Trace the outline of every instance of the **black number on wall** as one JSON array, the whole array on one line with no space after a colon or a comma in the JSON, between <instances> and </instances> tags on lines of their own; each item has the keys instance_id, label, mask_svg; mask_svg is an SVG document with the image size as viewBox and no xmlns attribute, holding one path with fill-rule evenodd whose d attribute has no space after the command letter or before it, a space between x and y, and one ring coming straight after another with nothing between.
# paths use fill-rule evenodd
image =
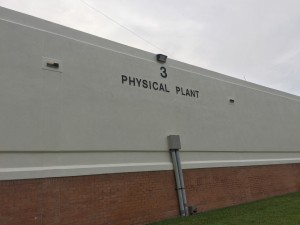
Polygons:
<instances>
[{"instance_id":1,"label":"black number on wall","mask_svg":"<svg viewBox=\"0 0 300 225\"><path fill-rule=\"evenodd\" d=\"M161 71L160 75L164 78L167 78L167 74L166 69L165 67L161 67L160 69Z\"/></svg>"}]
</instances>

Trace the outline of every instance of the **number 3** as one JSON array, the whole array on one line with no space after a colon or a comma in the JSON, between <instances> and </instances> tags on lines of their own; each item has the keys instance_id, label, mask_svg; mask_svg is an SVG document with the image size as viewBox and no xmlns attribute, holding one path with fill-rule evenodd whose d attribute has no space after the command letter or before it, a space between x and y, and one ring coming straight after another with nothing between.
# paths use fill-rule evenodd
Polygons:
<instances>
[{"instance_id":1,"label":"number 3","mask_svg":"<svg viewBox=\"0 0 300 225\"><path fill-rule=\"evenodd\" d=\"M160 75L164 78L167 78L167 74L166 69L165 67L161 67L160 69L161 71Z\"/></svg>"}]
</instances>

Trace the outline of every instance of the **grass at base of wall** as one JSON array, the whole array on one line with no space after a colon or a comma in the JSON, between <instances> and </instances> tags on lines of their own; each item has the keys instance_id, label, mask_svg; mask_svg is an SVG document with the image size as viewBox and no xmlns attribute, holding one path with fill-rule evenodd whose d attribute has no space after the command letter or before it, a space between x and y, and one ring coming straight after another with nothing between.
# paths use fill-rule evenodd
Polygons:
<instances>
[{"instance_id":1,"label":"grass at base of wall","mask_svg":"<svg viewBox=\"0 0 300 225\"><path fill-rule=\"evenodd\" d=\"M286 195L258 201L242 205L230 207L202 213L188 217L183 217L164 221L151 224L152 225L295 225L300 224L300 192L289 194Z\"/></svg>"}]
</instances>

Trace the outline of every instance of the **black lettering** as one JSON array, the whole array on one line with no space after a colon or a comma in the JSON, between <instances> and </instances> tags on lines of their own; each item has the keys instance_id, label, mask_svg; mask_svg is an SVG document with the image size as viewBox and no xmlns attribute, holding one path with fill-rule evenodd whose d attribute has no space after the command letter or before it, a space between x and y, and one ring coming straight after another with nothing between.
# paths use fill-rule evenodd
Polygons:
<instances>
[{"instance_id":1,"label":"black lettering","mask_svg":"<svg viewBox=\"0 0 300 225\"><path fill-rule=\"evenodd\" d=\"M132 85L132 82L134 87L135 85L135 78L131 78L129 75L129 85Z\"/></svg>"},{"instance_id":2,"label":"black lettering","mask_svg":"<svg viewBox=\"0 0 300 225\"><path fill-rule=\"evenodd\" d=\"M167 85L165 83L165 92L171 92L167 89Z\"/></svg>"},{"instance_id":3,"label":"black lettering","mask_svg":"<svg viewBox=\"0 0 300 225\"><path fill-rule=\"evenodd\" d=\"M164 87L162 83L160 83L160 86L159 91L161 91L165 92L165 91Z\"/></svg>"},{"instance_id":4,"label":"black lettering","mask_svg":"<svg viewBox=\"0 0 300 225\"><path fill-rule=\"evenodd\" d=\"M181 86L181 94L184 96L186 96L184 92L183 93L183 88Z\"/></svg>"},{"instance_id":5,"label":"black lettering","mask_svg":"<svg viewBox=\"0 0 300 225\"><path fill-rule=\"evenodd\" d=\"M199 98L198 93L199 95L199 91L195 91L195 94L197 94L196 97Z\"/></svg>"},{"instance_id":6,"label":"black lettering","mask_svg":"<svg viewBox=\"0 0 300 225\"><path fill-rule=\"evenodd\" d=\"M138 86L139 88L142 80L142 79L136 78L136 79Z\"/></svg>"},{"instance_id":7,"label":"black lettering","mask_svg":"<svg viewBox=\"0 0 300 225\"><path fill-rule=\"evenodd\" d=\"M143 84L143 88L147 89L148 87L148 81L147 80L143 80L142 82Z\"/></svg>"},{"instance_id":8,"label":"black lettering","mask_svg":"<svg viewBox=\"0 0 300 225\"><path fill-rule=\"evenodd\" d=\"M170 91L168 88L167 84L162 83L134 77L129 76L125 75L121 75L121 78L122 84L126 84L137 87L141 87L145 89L147 89L159 91L169 93ZM184 96L189 96L194 97L197 95L198 98L198 91L189 89L185 89L179 86L176 86L176 94L180 94ZM165 72L164 68L162 72Z\"/></svg>"},{"instance_id":9,"label":"black lettering","mask_svg":"<svg viewBox=\"0 0 300 225\"><path fill-rule=\"evenodd\" d=\"M163 78L167 78L166 68L164 67L159 68L161 69L162 73L160 73Z\"/></svg>"},{"instance_id":10,"label":"black lettering","mask_svg":"<svg viewBox=\"0 0 300 225\"><path fill-rule=\"evenodd\" d=\"M186 89L186 96L189 96L190 98L190 90L188 89Z\"/></svg>"},{"instance_id":11,"label":"black lettering","mask_svg":"<svg viewBox=\"0 0 300 225\"><path fill-rule=\"evenodd\" d=\"M153 88L154 90L158 90L158 83L157 82L153 82Z\"/></svg>"},{"instance_id":12,"label":"black lettering","mask_svg":"<svg viewBox=\"0 0 300 225\"><path fill-rule=\"evenodd\" d=\"M191 94L190 92L190 96L195 98L195 90L190 90Z\"/></svg>"},{"instance_id":13,"label":"black lettering","mask_svg":"<svg viewBox=\"0 0 300 225\"><path fill-rule=\"evenodd\" d=\"M122 83L123 85L125 81L126 82L128 79L126 75L121 75L122 79Z\"/></svg>"}]
</instances>

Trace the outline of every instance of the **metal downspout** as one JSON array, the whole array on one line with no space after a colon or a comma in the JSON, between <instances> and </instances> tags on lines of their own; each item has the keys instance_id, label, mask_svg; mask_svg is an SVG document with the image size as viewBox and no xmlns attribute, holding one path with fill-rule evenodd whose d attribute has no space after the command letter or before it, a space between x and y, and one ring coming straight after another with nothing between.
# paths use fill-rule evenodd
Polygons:
<instances>
[{"instance_id":1,"label":"metal downspout","mask_svg":"<svg viewBox=\"0 0 300 225\"><path fill-rule=\"evenodd\" d=\"M180 178L180 176L178 172L178 165L176 155L176 150L174 149L170 149L171 156L172 158L174 171L176 183L178 197L180 210L180 215L182 216L186 216L185 214L185 210L183 197L182 192Z\"/></svg>"},{"instance_id":2,"label":"metal downspout","mask_svg":"<svg viewBox=\"0 0 300 225\"><path fill-rule=\"evenodd\" d=\"M189 215L187 203L185 187L181 164L179 153L179 149L181 149L181 146L180 139L179 135L171 135L169 136L168 137L168 141L169 149L170 151L173 164L174 171L177 189L178 199L179 200L180 214L182 216L187 216Z\"/></svg>"},{"instance_id":3,"label":"metal downspout","mask_svg":"<svg viewBox=\"0 0 300 225\"><path fill-rule=\"evenodd\" d=\"M181 164L181 161L179 151L175 151L177 161L177 165L178 169L179 177L181 185L182 195L183 199L183 203L185 212L185 216L189 216L189 212L187 203L186 192L184 180Z\"/></svg>"}]
</instances>

